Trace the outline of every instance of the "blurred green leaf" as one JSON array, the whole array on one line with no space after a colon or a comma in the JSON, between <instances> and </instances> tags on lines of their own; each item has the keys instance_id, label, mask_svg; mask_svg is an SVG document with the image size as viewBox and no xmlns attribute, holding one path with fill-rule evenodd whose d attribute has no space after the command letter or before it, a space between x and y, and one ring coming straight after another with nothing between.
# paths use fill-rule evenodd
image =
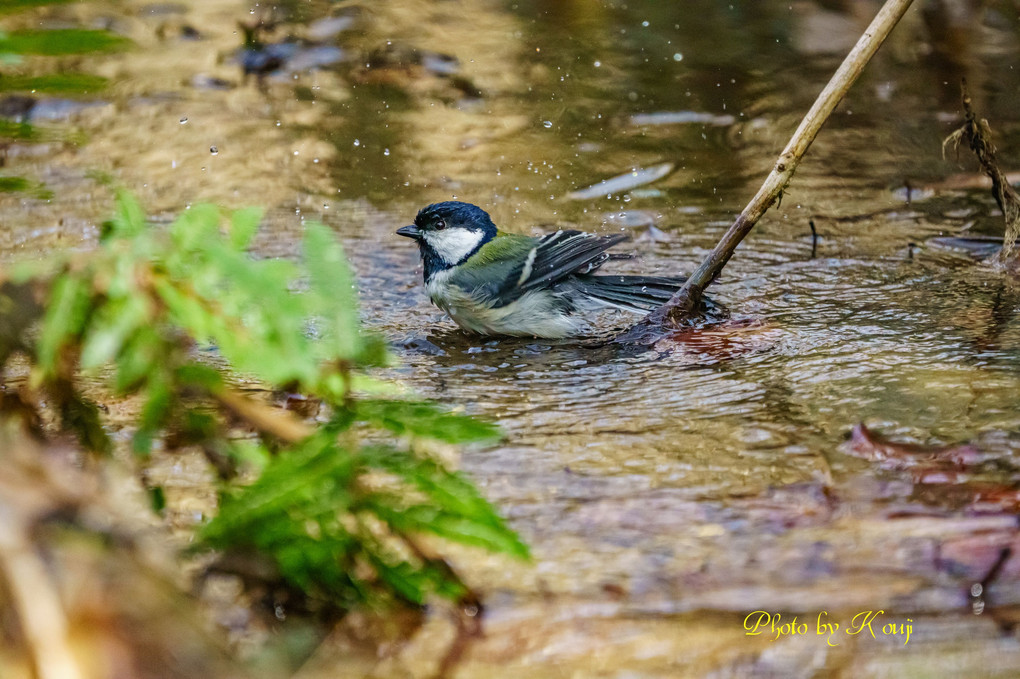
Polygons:
<instances>
[{"instance_id":1,"label":"blurred green leaf","mask_svg":"<svg viewBox=\"0 0 1020 679\"><path fill-rule=\"evenodd\" d=\"M153 282L153 286L159 295L160 299L166 306L173 322L188 331L199 343L207 343L216 333L214 329L217 322L199 299L186 293L169 281L164 279L158 279Z\"/></svg>"},{"instance_id":2,"label":"blurred green leaf","mask_svg":"<svg viewBox=\"0 0 1020 679\"><path fill-rule=\"evenodd\" d=\"M243 251L247 249L261 222L263 211L258 208L246 208L234 212L231 217L231 225L229 237L231 246L238 251Z\"/></svg>"},{"instance_id":3,"label":"blurred green leaf","mask_svg":"<svg viewBox=\"0 0 1020 679\"><path fill-rule=\"evenodd\" d=\"M402 529L412 531L424 530L458 541L482 546L523 558L529 557L528 549L505 524L492 507L469 481L431 460L420 458L409 452L383 446L364 448L361 456L370 466L387 471L404 479L426 495L432 504L399 509L393 502L373 500L373 509L384 519Z\"/></svg>"},{"instance_id":4,"label":"blurred green leaf","mask_svg":"<svg viewBox=\"0 0 1020 679\"><path fill-rule=\"evenodd\" d=\"M12 92L17 91L47 94L71 94L94 93L103 90L108 85L108 80L102 77L83 73L67 72L36 76L22 76L0 75L0 91Z\"/></svg>"},{"instance_id":5,"label":"blurred green leaf","mask_svg":"<svg viewBox=\"0 0 1020 679\"><path fill-rule=\"evenodd\" d=\"M374 400L364 399L357 402L355 407L358 419L366 420L400 435L409 435L457 444L480 442L494 442L499 440L502 435L498 427L467 416L450 413L432 404L421 402L390 400Z\"/></svg>"},{"instance_id":6,"label":"blurred green leaf","mask_svg":"<svg viewBox=\"0 0 1020 679\"><path fill-rule=\"evenodd\" d=\"M4 0L0 5L0 14L20 11L31 8L36 7L59 4L67 4L75 0Z\"/></svg>"},{"instance_id":7,"label":"blurred green leaf","mask_svg":"<svg viewBox=\"0 0 1020 679\"><path fill-rule=\"evenodd\" d=\"M213 205L194 205L166 228L149 224L136 198L120 192L113 217L99 247L84 256L71 252L46 267L25 267L17 274L49 291L43 322L35 344L36 363L67 428L76 432L85 448L106 451L111 447L95 405L80 396L75 376L67 375L60 357L77 358L82 370L114 364L111 383L120 395L138 395L142 403L131 447L145 457L162 435L167 455L184 446L198 446L224 484L218 514L199 532L200 547L255 557L273 566L274 587L284 586L334 609L397 599L421 605L433 594L455 598L465 593L461 580L445 561L421 557L408 540L420 532L521 557L529 555L525 546L468 479L413 450L388 446L356 447L356 436L412 437L453 443L490 442L499 438L499 429L429 403L392 399L356 400L363 392L399 394L402 388L361 373L365 368L384 364L390 357L382 336L361 330L353 274L334 234L319 223L308 226L302 263L281 259L258 259L247 252L262 215L255 209L234 211L225 225L224 213ZM219 403L226 386L223 366L260 379L259 388L303 394L322 406L330 419L304 441L288 445L272 435L264 420ZM266 440L235 439L240 430L264 435ZM162 489L155 488L151 499L157 512L163 505ZM251 481L246 487L236 480L239 465Z\"/></svg>"},{"instance_id":8,"label":"blurred green leaf","mask_svg":"<svg viewBox=\"0 0 1020 679\"><path fill-rule=\"evenodd\" d=\"M0 52L48 56L56 56L76 54L105 53L124 50L133 45L130 40L105 30L73 29L56 29L52 30L30 30L12 31L0 40Z\"/></svg>"},{"instance_id":9,"label":"blurred green leaf","mask_svg":"<svg viewBox=\"0 0 1020 679\"><path fill-rule=\"evenodd\" d=\"M149 489L150 501L153 511L158 514L162 514L166 506L166 499L164 490L162 486L154 486Z\"/></svg>"},{"instance_id":10,"label":"blurred green leaf","mask_svg":"<svg viewBox=\"0 0 1020 679\"><path fill-rule=\"evenodd\" d=\"M224 497L219 515L204 527L201 533L202 538L215 545L225 542L230 545L232 536L249 536L269 524L282 513L295 517L303 516L307 518L320 514L327 506L333 511L341 511L349 500L341 493L355 473L354 458L346 451L335 446L328 433L320 433L286 455L274 458L256 482L235 494Z\"/></svg>"},{"instance_id":11,"label":"blurred green leaf","mask_svg":"<svg viewBox=\"0 0 1020 679\"><path fill-rule=\"evenodd\" d=\"M308 295L312 313L322 319L321 345L325 350L322 356L325 360L337 359L354 359L359 349L360 320L358 314L357 297L353 274L347 262L341 247L330 230L322 224L314 222L306 226L304 241L304 256L310 279Z\"/></svg>"},{"instance_id":12,"label":"blurred green leaf","mask_svg":"<svg viewBox=\"0 0 1020 679\"><path fill-rule=\"evenodd\" d=\"M136 295L107 304L95 317L83 346L80 360L82 369L87 370L97 368L111 361L118 354L129 337L149 321L150 311L149 299L140 295Z\"/></svg>"},{"instance_id":13,"label":"blurred green leaf","mask_svg":"<svg viewBox=\"0 0 1020 679\"><path fill-rule=\"evenodd\" d=\"M522 558L528 558L529 554L527 549L509 529L502 528L461 515L446 513L431 505L421 504L402 509L395 508L392 499L382 496L370 505L377 515L399 531L408 533L429 532L452 541L484 548L492 551L506 553Z\"/></svg>"},{"instance_id":14,"label":"blurred green leaf","mask_svg":"<svg viewBox=\"0 0 1020 679\"><path fill-rule=\"evenodd\" d=\"M125 394L137 388L156 367L158 362L165 359L169 348L162 342L158 333L150 325L135 329L135 333L128 339L116 360L116 372L114 384L115 391L119 394Z\"/></svg>"},{"instance_id":15,"label":"blurred green leaf","mask_svg":"<svg viewBox=\"0 0 1020 679\"><path fill-rule=\"evenodd\" d=\"M182 383L188 385L201 387L204 391L215 393L223 388L223 378L220 372L209 366L195 363L188 363L178 368L176 378Z\"/></svg>"},{"instance_id":16,"label":"blurred green leaf","mask_svg":"<svg viewBox=\"0 0 1020 679\"><path fill-rule=\"evenodd\" d=\"M0 176L0 192L13 192L26 191L32 184L26 179L22 177L10 176Z\"/></svg>"},{"instance_id":17,"label":"blurred green leaf","mask_svg":"<svg viewBox=\"0 0 1020 679\"><path fill-rule=\"evenodd\" d=\"M21 122L16 122L8 119L0 118L0 138L5 138L29 141L36 141L42 138L42 135L37 128L27 123Z\"/></svg>"},{"instance_id":18,"label":"blurred green leaf","mask_svg":"<svg viewBox=\"0 0 1020 679\"><path fill-rule=\"evenodd\" d=\"M125 191L119 191L115 201L115 213L111 222L113 229L109 237L129 238L139 235L145 228L146 223L145 214L140 204L132 193Z\"/></svg>"},{"instance_id":19,"label":"blurred green leaf","mask_svg":"<svg viewBox=\"0 0 1020 679\"><path fill-rule=\"evenodd\" d=\"M99 414L99 410L96 404L73 393L70 398L61 404L61 419L64 429L74 432L77 436L80 444L87 450L103 454L109 454L112 450L112 443L102 426Z\"/></svg>"},{"instance_id":20,"label":"blurred green leaf","mask_svg":"<svg viewBox=\"0 0 1020 679\"><path fill-rule=\"evenodd\" d=\"M145 457L150 454L153 441L156 435L167 420L173 396L170 383L160 371L156 371L149 378L147 382L147 399L142 409L138 428L132 439L132 449L135 454Z\"/></svg>"},{"instance_id":21,"label":"blurred green leaf","mask_svg":"<svg viewBox=\"0 0 1020 679\"><path fill-rule=\"evenodd\" d=\"M52 191L48 190L44 185L37 182L33 182L23 177L0 176L0 192L19 192L28 193L34 197L42 200L46 200L52 198Z\"/></svg>"},{"instance_id":22,"label":"blurred green leaf","mask_svg":"<svg viewBox=\"0 0 1020 679\"><path fill-rule=\"evenodd\" d=\"M60 350L70 339L81 331L89 313L90 289L86 283L73 275L65 274L55 281L48 301L37 348L37 356L39 364L47 374L55 374L57 359Z\"/></svg>"}]
</instances>

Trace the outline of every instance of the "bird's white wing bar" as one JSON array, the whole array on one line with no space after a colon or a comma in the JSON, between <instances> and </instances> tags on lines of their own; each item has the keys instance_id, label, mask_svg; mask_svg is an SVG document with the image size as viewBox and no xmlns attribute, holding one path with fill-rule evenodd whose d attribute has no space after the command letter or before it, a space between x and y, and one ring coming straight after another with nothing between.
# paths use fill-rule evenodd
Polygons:
<instances>
[{"instance_id":1,"label":"bird's white wing bar","mask_svg":"<svg viewBox=\"0 0 1020 679\"><path fill-rule=\"evenodd\" d=\"M618 243L628 238L622 234L602 236L575 231L559 231L541 239L536 246L534 259L529 258L531 265L529 275L519 282L518 286L525 289L537 288L574 273L591 273L609 258L607 250Z\"/></svg>"},{"instance_id":2,"label":"bird's white wing bar","mask_svg":"<svg viewBox=\"0 0 1020 679\"><path fill-rule=\"evenodd\" d=\"M525 261L520 275L517 282L518 287L522 285L531 275L534 262L535 261L538 249L537 246L531 249Z\"/></svg>"}]
</instances>

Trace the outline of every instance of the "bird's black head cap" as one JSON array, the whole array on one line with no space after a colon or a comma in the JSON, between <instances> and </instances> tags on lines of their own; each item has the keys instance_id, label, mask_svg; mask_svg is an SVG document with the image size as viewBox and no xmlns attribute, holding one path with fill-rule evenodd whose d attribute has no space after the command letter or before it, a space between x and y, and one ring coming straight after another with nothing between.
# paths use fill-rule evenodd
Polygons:
<instances>
[{"instance_id":1,"label":"bird's black head cap","mask_svg":"<svg viewBox=\"0 0 1020 679\"><path fill-rule=\"evenodd\" d=\"M469 203L457 201L447 201L428 205L419 211L414 221L415 225L424 231L432 229L439 230L446 228L463 228L475 231L483 231L488 238L495 237L497 230L488 213L478 206Z\"/></svg>"},{"instance_id":2,"label":"bird's black head cap","mask_svg":"<svg viewBox=\"0 0 1020 679\"><path fill-rule=\"evenodd\" d=\"M488 214L476 205L458 201L447 201L428 205L419 211L413 224L398 230L398 234L413 238L418 241L424 264L425 280L429 281L434 273L448 269L466 260L497 235L498 230Z\"/></svg>"}]
</instances>

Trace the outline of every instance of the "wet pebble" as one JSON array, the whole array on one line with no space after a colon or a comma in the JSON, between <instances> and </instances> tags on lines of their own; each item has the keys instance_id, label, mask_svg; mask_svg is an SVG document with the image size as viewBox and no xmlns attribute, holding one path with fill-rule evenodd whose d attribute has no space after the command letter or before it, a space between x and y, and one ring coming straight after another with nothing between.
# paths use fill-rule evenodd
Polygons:
<instances>
[{"instance_id":1,"label":"wet pebble","mask_svg":"<svg viewBox=\"0 0 1020 679\"><path fill-rule=\"evenodd\" d=\"M415 337L404 341L401 345L404 349L412 353L437 356L444 356L448 353L437 345L422 337Z\"/></svg>"},{"instance_id":2,"label":"wet pebble","mask_svg":"<svg viewBox=\"0 0 1020 679\"><path fill-rule=\"evenodd\" d=\"M232 82L202 73L197 73L191 78L190 83L193 88L203 90L227 90L232 89L236 86Z\"/></svg>"},{"instance_id":3,"label":"wet pebble","mask_svg":"<svg viewBox=\"0 0 1020 679\"><path fill-rule=\"evenodd\" d=\"M714 126L726 126L734 124L736 120L734 116L726 114L718 115L704 112L688 111L677 111L673 112L660 112L631 115L630 124L640 126L655 125L700 124Z\"/></svg>"},{"instance_id":4,"label":"wet pebble","mask_svg":"<svg viewBox=\"0 0 1020 679\"><path fill-rule=\"evenodd\" d=\"M652 242L650 243L667 242L673 240L673 237L668 233L660 229L653 225L651 225L640 235L635 240L638 242Z\"/></svg>"},{"instance_id":5,"label":"wet pebble","mask_svg":"<svg viewBox=\"0 0 1020 679\"><path fill-rule=\"evenodd\" d=\"M306 34L312 40L321 41L330 39L342 32L352 28L355 22L354 16L348 14L338 16L328 17L314 21L308 26Z\"/></svg>"},{"instance_id":6,"label":"wet pebble","mask_svg":"<svg viewBox=\"0 0 1020 679\"><path fill-rule=\"evenodd\" d=\"M662 218L662 214L649 210L624 210L606 213L603 218L605 223L609 226L614 226L622 228L635 228L653 225Z\"/></svg>"}]
</instances>

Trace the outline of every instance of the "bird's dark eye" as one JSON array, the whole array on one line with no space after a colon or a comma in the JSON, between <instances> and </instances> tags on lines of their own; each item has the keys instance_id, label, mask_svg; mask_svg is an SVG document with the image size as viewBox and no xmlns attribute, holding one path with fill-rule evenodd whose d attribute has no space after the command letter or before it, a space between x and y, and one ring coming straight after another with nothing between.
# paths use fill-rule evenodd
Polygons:
<instances>
[{"instance_id":1,"label":"bird's dark eye","mask_svg":"<svg viewBox=\"0 0 1020 679\"><path fill-rule=\"evenodd\" d=\"M446 228L446 224L445 220L441 219L437 219L435 223L435 229L438 230L442 230Z\"/></svg>"}]
</instances>

